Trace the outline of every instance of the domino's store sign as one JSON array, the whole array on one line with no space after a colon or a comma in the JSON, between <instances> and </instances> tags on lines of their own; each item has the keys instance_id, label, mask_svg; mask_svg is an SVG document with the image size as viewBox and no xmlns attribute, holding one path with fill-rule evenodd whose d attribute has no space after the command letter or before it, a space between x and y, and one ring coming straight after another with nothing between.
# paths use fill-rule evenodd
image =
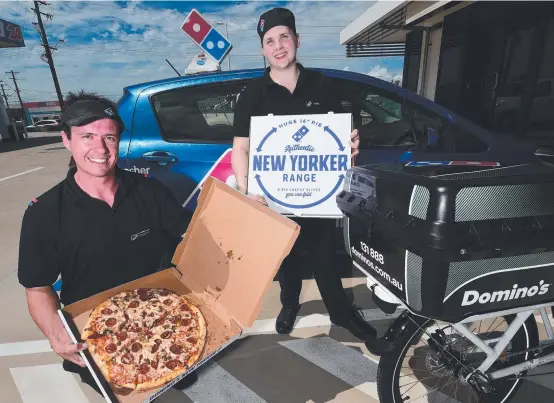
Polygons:
<instances>
[{"instance_id":1,"label":"domino's store sign","mask_svg":"<svg viewBox=\"0 0 554 403\"><path fill-rule=\"evenodd\" d=\"M230 42L209 23L197 10L193 9L187 17L181 27L182 31L187 35L209 56L218 63L222 63L221 62L230 50L232 46Z\"/></svg>"},{"instance_id":2,"label":"domino's store sign","mask_svg":"<svg viewBox=\"0 0 554 403\"><path fill-rule=\"evenodd\" d=\"M342 188L346 172L351 165L349 140L351 131L351 114L321 114L315 115L274 116L251 117L249 174L248 179L248 193L262 195L266 198L269 206L282 214L313 217L341 218L342 214L335 201L335 197Z\"/></svg>"}]
</instances>

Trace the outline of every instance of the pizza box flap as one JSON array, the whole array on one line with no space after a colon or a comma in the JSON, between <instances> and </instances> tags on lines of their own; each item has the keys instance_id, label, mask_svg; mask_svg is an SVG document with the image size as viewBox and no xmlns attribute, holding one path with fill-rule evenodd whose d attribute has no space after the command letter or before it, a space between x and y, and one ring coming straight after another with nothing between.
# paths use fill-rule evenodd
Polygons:
<instances>
[{"instance_id":1,"label":"pizza box flap","mask_svg":"<svg viewBox=\"0 0 554 403\"><path fill-rule=\"evenodd\" d=\"M193 217L183 240L175 251L173 262L185 278L189 278L206 293L215 298L226 310L228 315L234 319L243 329L252 326L260 311L263 297L285 257L289 254L298 236L300 228L298 224L214 178L210 177L203 185Z\"/></svg>"}]
</instances>

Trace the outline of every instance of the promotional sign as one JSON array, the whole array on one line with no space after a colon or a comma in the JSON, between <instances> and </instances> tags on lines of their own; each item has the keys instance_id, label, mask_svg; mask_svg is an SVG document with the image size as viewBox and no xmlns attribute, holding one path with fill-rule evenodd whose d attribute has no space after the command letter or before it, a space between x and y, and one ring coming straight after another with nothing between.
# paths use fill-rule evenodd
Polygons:
<instances>
[{"instance_id":1,"label":"promotional sign","mask_svg":"<svg viewBox=\"0 0 554 403\"><path fill-rule=\"evenodd\" d=\"M22 31L19 25L0 19L0 48L15 47L25 47Z\"/></svg>"},{"instance_id":2,"label":"promotional sign","mask_svg":"<svg viewBox=\"0 0 554 403\"><path fill-rule=\"evenodd\" d=\"M232 47L232 45L225 36L220 33L194 8L189 14L182 25L181 30L187 35L209 56L216 62L220 64Z\"/></svg>"},{"instance_id":3,"label":"promotional sign","mask_svg":"<svg viewBox=\"0 0 554 403\"><path fill-rule=\"evenodd\" d=\"M346 172L351 166L351 149L349 143L352 126L351 114L336 114L330 113L315 115L274 116L255 117L251 118L249 172L248 179L248 194L263 195L267 201L269 206L284 215L331 218L343 218L335 200L336 195L342 190Z\"/></svg>"}]
</instances>

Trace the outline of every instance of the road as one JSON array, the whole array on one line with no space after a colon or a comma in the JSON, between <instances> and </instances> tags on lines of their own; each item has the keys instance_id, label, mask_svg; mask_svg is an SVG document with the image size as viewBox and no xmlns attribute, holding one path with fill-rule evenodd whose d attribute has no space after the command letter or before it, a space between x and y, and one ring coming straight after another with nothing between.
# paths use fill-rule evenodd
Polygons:
<instances>
[{"instance_id":1,"label":"road","mask_svg":"<svg viewBox=\"0 0 554 403\"><path fill-rule=\"evenodd\" d=\"M370 354L362 343L343 329L331 326L314 280L306 279L304 283L299 323L291 335L283 336L274 333L274 323L280 308L278 282L273 282L265 298L261 314L252 328L247 330L244 336L199 370L199 382L184 392L171 389L158 399L156 403L189 402L223 403L228 402L360 402L377 403L376 376L378 359ZM30 133L30 139L23 144L11 143L0 144L0 304L1 308L0 335L0 402L15 403L71 402L80 403L98 403L105 401L87 385L81 383L79 378L62 370L60 358L50 350L49 345L28 314L24 292L17 279L18 240L22 216L29 202L63 179L66 173L69 154L58 137L51 133L43 134ZM361 308L368 319L382 332L395 316L384 315L373 303L364 278L355 272L353 276L343 280L356 305ZM552 400L553 390L551 377L544 376L525 383L516 401L546 402Z\"/></svg>"}]
</instances>

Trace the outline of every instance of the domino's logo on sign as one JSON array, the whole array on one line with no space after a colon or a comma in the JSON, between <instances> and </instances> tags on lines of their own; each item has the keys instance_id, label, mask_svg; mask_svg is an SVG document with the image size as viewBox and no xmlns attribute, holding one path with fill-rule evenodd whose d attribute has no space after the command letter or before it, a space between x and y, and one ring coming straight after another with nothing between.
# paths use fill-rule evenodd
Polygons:
<instances>
[{"instance_id":1,"label":"domino's logo on sign","mask_svg":"<svg viewBox=\"0 0 554 403\"><path fill-rule=\"evenodd\" d=\"M223 60L232 47L232 45L226 37L219 32L194 8L187 17L181 27L182 31L186 34L208 55L215 61L219 63Z\"/></svg>"},{"instance_id":2,"label":"domino's logo on sign","mask_svg":"<svg viewBox=\"0 0 554 403\"><path fill-rule=\"evenodd\" d=\"M309 129L305 126L304 125L293 135L293 139L297 142L299 142L309 131Z\"/></svg>"}]
</instances>

